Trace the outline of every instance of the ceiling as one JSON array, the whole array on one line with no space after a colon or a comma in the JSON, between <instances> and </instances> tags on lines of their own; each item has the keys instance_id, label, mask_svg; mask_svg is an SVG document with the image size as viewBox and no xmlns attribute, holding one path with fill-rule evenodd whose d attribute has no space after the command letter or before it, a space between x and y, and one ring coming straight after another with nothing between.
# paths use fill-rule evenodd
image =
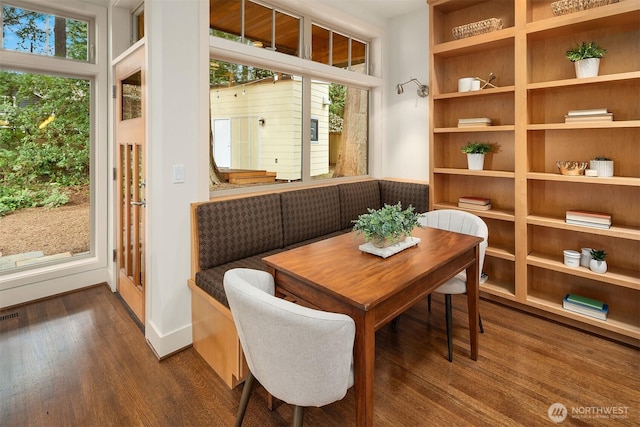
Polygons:
<instances>
[{"instance_id":1,"label":"ceiling","mask_svg":"<svg viewBox=\"0 0 640 427\"><path fill-rule=\"evenodd\" d=\"M427 9L427 0L319 0L324 3L336 9L351 13L357 16L361 15L362 11L366 11L383 19L387 19L417 11L423 8Z\"/></svg>"}]
</instances>

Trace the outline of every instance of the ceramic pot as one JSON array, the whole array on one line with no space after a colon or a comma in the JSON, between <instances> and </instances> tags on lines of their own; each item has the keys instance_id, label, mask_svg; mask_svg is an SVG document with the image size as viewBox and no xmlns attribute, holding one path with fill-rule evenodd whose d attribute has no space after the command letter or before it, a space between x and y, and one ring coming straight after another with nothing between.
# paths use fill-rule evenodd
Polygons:
<instances>
[{"instance_id":1,"label":"ceramic pot","mask_svg":"<svg viewBox=\"0 0 640 427\"><path fill-rule=\"evenodd\" d=\"M590 262L592 259L591 252L591 248L581 248L580 265L580 266L588 268L590 267Z\"/></svg>"},{"instance_id":2,"label":"ceramic pot","mask_svg":"<svg viewBox=\"0 0 640 427\"><path fill-rule=\"evenodd\" d=\"M590 160L590 164L589 168L597 171L597 177L612 177L614 174L614 162L611 160Z\"/></svg>"},{"instance_id":3,"label":"ceramic pot","mask_svg":"<svg viewBox=\"0 0 640 427\"><path fill-rule=\"evenodd\" d=\"M467 153L468 169L471 170L483 170L485 154L469 153Z\"/></svg>"},{"instance_id":4,"label":"ceramic pot","mask_svg":"<svg viewBox=\"0 0 640 427\"><path fill-rule=\"evenodd\" d=\"M593 77L598 76L599 68L600 58L588 58L586 59L575 61L576 78L582 78Z\"/></svg>"},{"instance_id":5,"label":"ceramic pot","mask_svg":"<svg viewBox=\"0 0 640 427\"><path fill-rule=\"evenodd\" d=\"M603 260L596 260L592 259L589 264L591 271L602 274L606 273L607 269L607 262Z\"/></svg>"}]
</instances>

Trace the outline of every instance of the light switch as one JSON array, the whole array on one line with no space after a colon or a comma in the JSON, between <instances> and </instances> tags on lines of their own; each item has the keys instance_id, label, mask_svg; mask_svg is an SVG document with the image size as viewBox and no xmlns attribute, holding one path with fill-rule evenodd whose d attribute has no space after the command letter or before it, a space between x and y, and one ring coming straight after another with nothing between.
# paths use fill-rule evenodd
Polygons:
<instances>
[{"instance_id":1,"label":"light switch","mask_svg":"<svg viewBox=\"0 0 640 427\"><path fill-rule=\"evenodd\" d=\"M175 184L180 183L184 183L184 165L180 164L175 164L177 165L173 165L173 183Z\"/></svg>"}]
</instances>

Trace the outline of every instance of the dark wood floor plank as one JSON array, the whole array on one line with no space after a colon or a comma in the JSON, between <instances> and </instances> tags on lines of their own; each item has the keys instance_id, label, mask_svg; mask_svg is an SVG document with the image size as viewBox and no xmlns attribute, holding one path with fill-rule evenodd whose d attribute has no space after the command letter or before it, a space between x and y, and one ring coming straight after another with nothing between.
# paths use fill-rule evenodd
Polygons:
<instances>
[{"instance_id":1,"label":"dark wood floor plank","mask_svg":"<svg viewBox=\"0 0 640 427\"><path fill-rule=\"evenodd\" d=\"M420 302L401 317L397 334L385 326L376 333L375 426L552 426L547 414L550 405L559 401L570 409L626 407L625 418L567 418L562 425L640 426L640 351L636 348L614 342L482 299L480 308L486 332L480 336L479 361L470 361L465 296L454 296L454 363L447 362L443 302L442 296L434 295L431 314L427 310L426 302ZM232 426L243 386L230 391L191 347L163 361L158 361L120 299L104 285L0 312L0 404L0 426ZM267 410L267 392L258 385L250 402L244 425L265 427L290 425L293 410L288 404L281 404L273 411ZM342 400L322 408L308 408L305 413L305 426L351 426L355 424L353 389ZM18 317L5 316L17 311Z\"/></svg>"}]
</instances>

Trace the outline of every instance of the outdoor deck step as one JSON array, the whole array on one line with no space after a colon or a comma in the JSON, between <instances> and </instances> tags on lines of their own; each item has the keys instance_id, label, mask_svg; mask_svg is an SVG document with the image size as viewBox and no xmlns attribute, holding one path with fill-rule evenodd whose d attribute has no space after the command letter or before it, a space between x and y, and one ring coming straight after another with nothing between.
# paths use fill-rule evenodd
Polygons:
<instances>
[{"instance_id":1,"label":"outdoor deck step","mask_svg":"<svg viewBox=\"0 0 640 427\"><path fill-rule=\"evenodd\" d=\"M31 265L43 262L71 257L73 255L69 252L61 253L50 255L27 259L22 260L16 262L16 267L24 266L27 265Z\"/></svg>"},{"instance_id":2,"label":"outdoor deck step","mask_svg":"<svg viewBox=\"0 0 640 427\"><path fill-rule=\"evenodd\" d=\"M256 170L234 169L221 169L220 172L221 177L226 180L231 184L245 184L254 183L275 182L276 172L269 172L265 170Z\"/></svg>"},{"instance_id":3,"label":"outdoor deck step","mask_svg":"<svg viewBox=\"0 0 640 427\"><path fill-rule=\"evenodd\" d=\"M33 251L24 253L17 254L13 254L0 257L0 270L10 269L16 267L16 263L22 261L30 259L43 257L44 253L41 251Z\"/></svg>"}]
</instances>

